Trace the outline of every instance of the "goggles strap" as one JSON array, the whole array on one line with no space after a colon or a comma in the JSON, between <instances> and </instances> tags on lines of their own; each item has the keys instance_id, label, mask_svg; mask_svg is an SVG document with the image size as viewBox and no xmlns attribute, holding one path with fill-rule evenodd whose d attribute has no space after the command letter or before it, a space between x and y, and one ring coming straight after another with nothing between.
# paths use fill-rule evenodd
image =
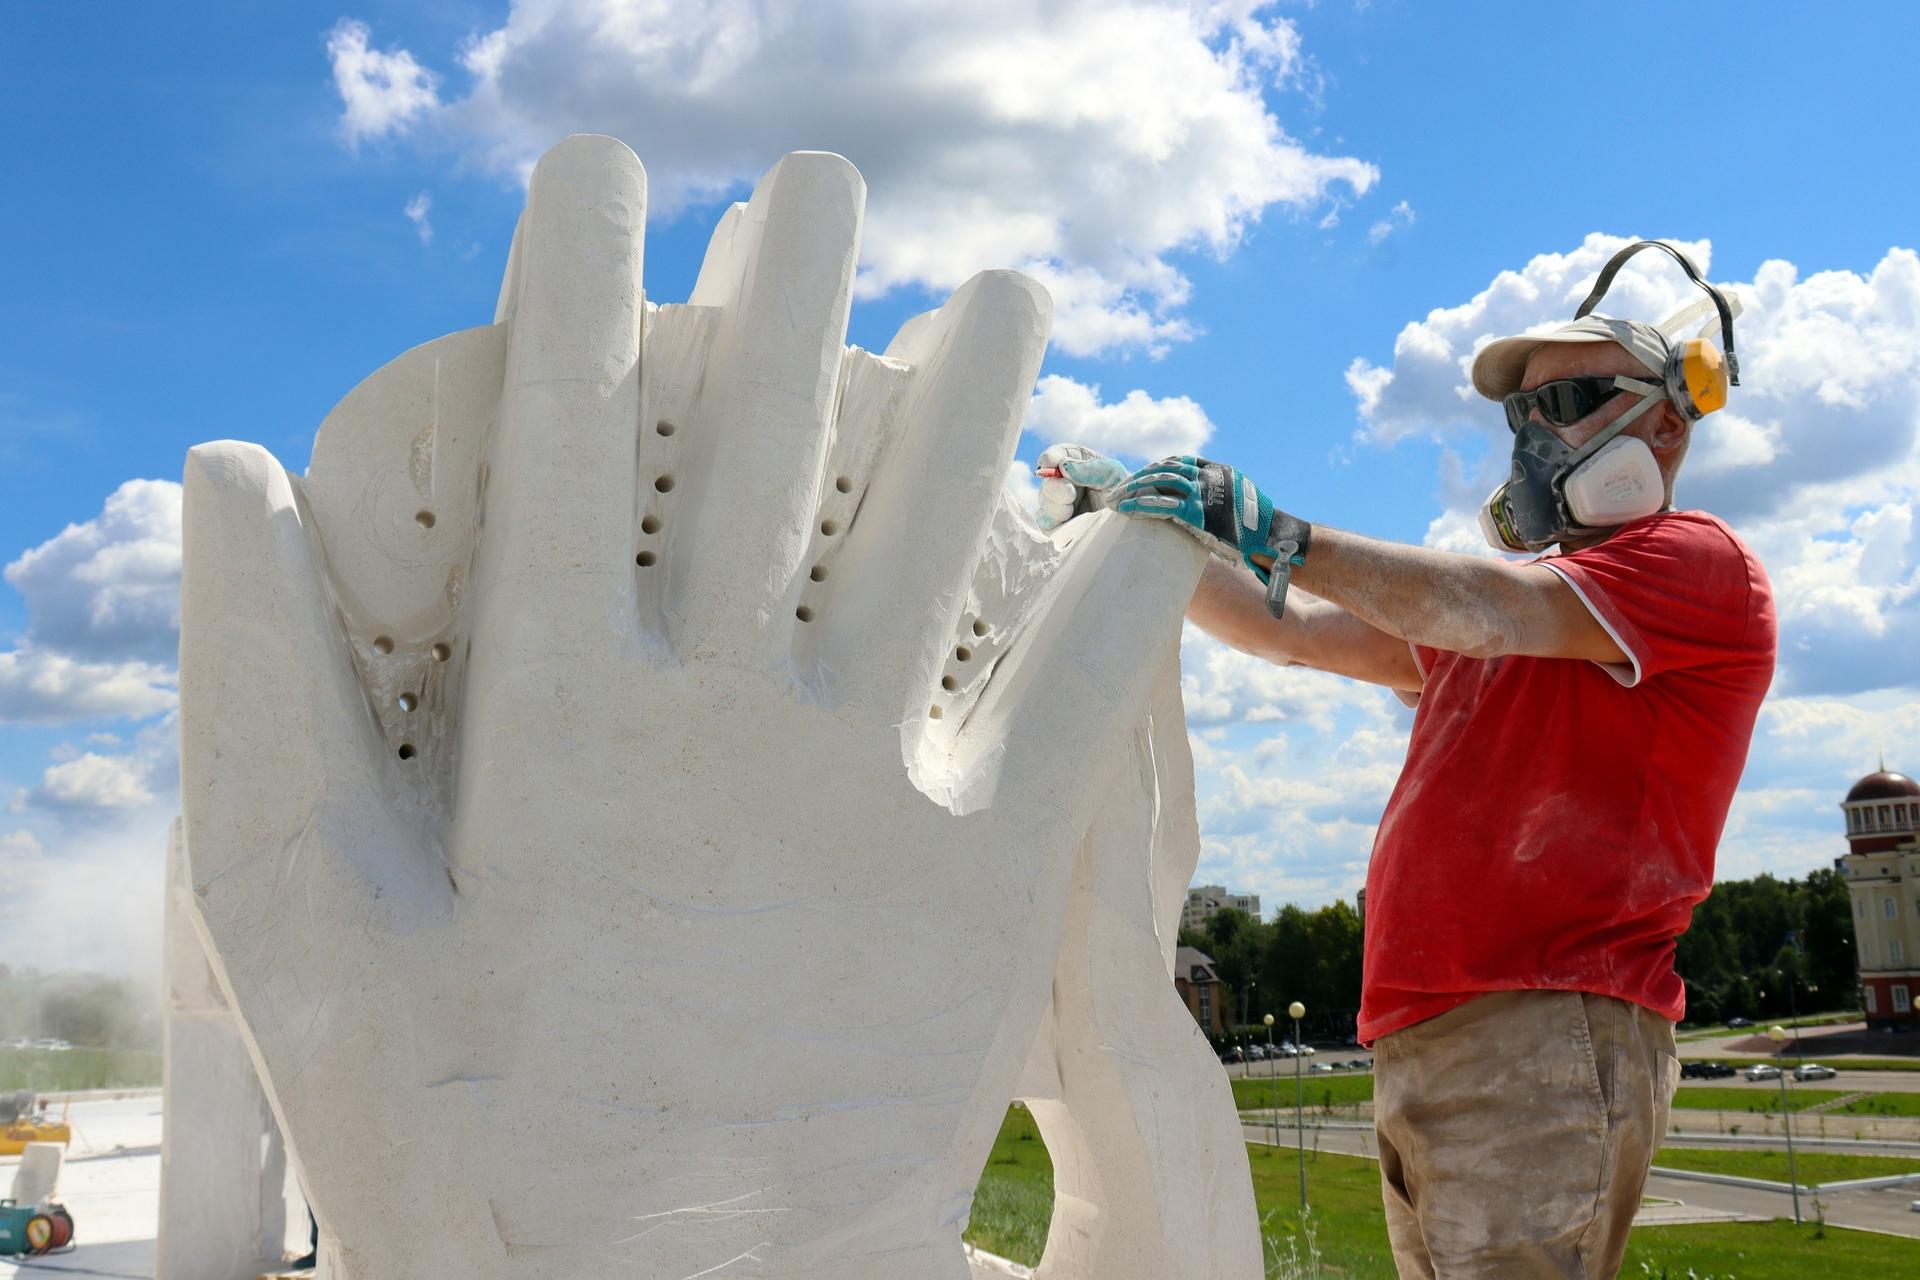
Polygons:
<instances>
[{"instance_id":1,"label":"goggles strap","mask_svg":"<svg viewBox=\"0 0 1920 1280\"><path fill-rule=\"evenodd\" d=\"M1568 470L1576 467L1617 436L1652 407L1668 398L1667 389L1663 386L1619 375L1615 380L1615 386L1627 391L1641 393L1642 398L1637 404L1574 452L1568 464Z\"/></svg>"}]
</instances>

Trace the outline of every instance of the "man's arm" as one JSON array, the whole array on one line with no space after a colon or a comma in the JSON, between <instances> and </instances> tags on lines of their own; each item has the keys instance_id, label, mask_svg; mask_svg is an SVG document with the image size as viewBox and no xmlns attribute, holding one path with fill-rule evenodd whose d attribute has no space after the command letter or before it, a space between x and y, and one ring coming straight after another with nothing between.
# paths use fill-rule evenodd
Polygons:
<instances>
[{"instance_id":1,"label":"man's arm","mask_svg":"<svg viewBox=\"0 0 1920 1280\"><path fill-rule=\"evenodd\" d=\"M1291 583L1337 605L1362 622L1401 640L1475 657L1518 655L1590 660L1610 664L1626 664L1630 659L1565 580L1541 564L1523 565L1386 542L1316 524L1305 563L1295 568ZM1271 557L1255 557L1267 567Z\"/></svg>"},{"instance_id":2,"label":"man's arm","mask_svg":"<svg viewBox=\"0 0 1920 1280\"><path fill-rule=\"evenodd\" d=\"M1303 665L1405 691L1418 691L1424 683L1406 641L1361 620L1340 606L1297 589L1289 595L1284 618L1274 619L1266 609L1264 588L1245 570L1210 560L1187 610L1188 619L1223 642L1250 655L1284 665Z\"/></svg>"}]
</instances>

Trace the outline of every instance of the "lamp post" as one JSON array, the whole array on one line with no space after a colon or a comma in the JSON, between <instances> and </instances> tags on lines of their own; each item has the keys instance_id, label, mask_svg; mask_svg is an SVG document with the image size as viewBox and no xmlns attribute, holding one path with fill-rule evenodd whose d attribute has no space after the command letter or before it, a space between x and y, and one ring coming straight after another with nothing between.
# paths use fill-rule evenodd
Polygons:
<instances>
[{"instance_id":1,"label":"lamp post","mask_svg":"<svg viewBox=\"0 0 1920 1280\"><path fill-rule=\"evenodd\" d=\"M1799 1226L1801 1218L1792 1131L1791 1112L1788 1103L1786 1072L1783 1064L1780 1074L1780 1081L1783 1116L1789 1161L1789 1179L1793 1201L1794 1222ZM1777 1024L1770 1027L1767 1034L1782 1049L1789 1033Z\"/></svg>"},{"instance_id":2,"label":"lamp post","mask_svg":"<svg viewBox=\"0 0 1920 1280\"><path fill-rule=\"evenodd\" d=\"M1275 1021L1274 1016L1269 1012L1263 1018L1268 1037L1268 1054L1270 1081L1270 1116L1273 1133L1273 1145L1277 1148L1278 1143L1277 1132L1277 1077L1274 1062L1272 1031Z\"/></svg>"},{"instance_id":3,"label":"lamp post","mask_svg":"<svg viewBox=\"0 0 1920 1280\"><path fill-rule=\"evenodd\" d=\"M1296 1127L1300 1196L1303 1212L1307 1206L1304 1158L1303 1090L1302 1061L1305 1055L1300 1028L1300 1022L1306 1011L1304 1004L1295 1000L1289 1005L1288 1012L1294 1023L1295 1030L1294 1043L1296 1051Z\"/></svg>"}]
</instances>

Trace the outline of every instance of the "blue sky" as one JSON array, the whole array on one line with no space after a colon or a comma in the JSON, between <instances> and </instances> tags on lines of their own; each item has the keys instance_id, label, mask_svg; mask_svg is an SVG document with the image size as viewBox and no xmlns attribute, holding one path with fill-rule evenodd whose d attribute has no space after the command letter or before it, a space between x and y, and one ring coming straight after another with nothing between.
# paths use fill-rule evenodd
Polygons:
<instances>
[{"instance_id":1,"label":"blue sky","mask_svg":"<svg viewBox=\"0 0 1920 1280\"><path fill-rule=\"evenodd\" d=\"M1693 243L1747 304L1748 391L1704 428L1680 496L1726 514L1759 548L1783 597L1783 668L1721 856L1726 874L1800 873L1836 853L1838 793L1885 749L1890 764L1920 769L1920 545L1912 511L1920 477L1920 269L1914 265L1911 62L1920 16L1911 6L1661 5L1032 3L692 6L526 3L12 7L0 49L0 118L10 145L0 228L11 251L0 310L0 659L0 887L91 904L91 932L0 925L0 961L31 958L140 969L154 956L160 833L177 804L169 712L178 501L171 482L189 444L226 436L259 441L297 469L326 410L371 370L410 345L489 319L528 161L565 131L610 131L632 143L653 178L647 290L659 301L685 297L716 214L786 148L842 150L869 179L866 281L850 340L874 348L976 268L1024 265L1054 287L1061 317L1022 456L1061 436L1140 452L1202 442L1311 520L1468 550L1464 520L1500 457L1497 410L1459 398L1459 364L1484 337L1562 317L1617 239L1650 234ZM1206 840L1202 873L1282 902L1351 894L1403 747L1408 716L1386 697L1310 673L1265 669L1195 638L1186 657ZM1688 298L1675 274L1637 266L1619 301L1652 321Z\"/></svg>"}]
</instances>

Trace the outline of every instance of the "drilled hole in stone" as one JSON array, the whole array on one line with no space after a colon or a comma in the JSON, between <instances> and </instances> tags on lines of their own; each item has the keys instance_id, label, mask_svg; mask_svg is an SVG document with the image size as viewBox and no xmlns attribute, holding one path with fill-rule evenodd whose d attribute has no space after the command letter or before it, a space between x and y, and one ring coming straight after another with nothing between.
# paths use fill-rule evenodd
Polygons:
<instances>
[{"instance_id":1,"label":"drilled hole in stone","mask_svg":"<svg viewBox=\"0 0 1920 1280\"><path fill-rule=\"evenodd\" d=\"M826 580L828 575L827 569L822 565L815 565L810 571L809 576L811 581L816 582L821 582Z\"/></svg>"},{"instance_id":2,"label":"drilled hole in stone","mask_svg":"<svg viewBox=\"0 0 1920 1280\"><path fill-rule=\"evenodd\" d=\"M658 477L654 483L656 490L662 493L670 492L675 487L675 478L670 475L663 475Z\"/></svg>"},{"instance_id":3,"label":"drilled hole in stone","mask_svg":"<svg viewBox=\"0 0 1920 1280\"><path fill-rule=\"evenodd\" d=\"M429 510L421 510L416 513L415 520L423 529L432 529L437 521L433 512Z\"/></svg>"},{"instance_id":4,"label":"drilled hole in stone","mask_svg":"<svg viewBox=\"0 0 1920 1280\"><path fill-rule=\"evenodd\" d=\"M838 531L838 526L836 522L832 520L823 520L820 525L820 532L826 536L834 536Z\"/></svg>"},{"instance_id":5,"label":"drilled hole in stone","mask_svg":"<svg viewBox=\"0 0 1920 1280\"><path fill-rule=\"evenodd\" d=\"M804 622L810 622L814 617L813 611L808 605L801 605L796 608L796 616L799 621Z\"/></svg>"},{"instance_id":6,"label":"drilled hole in stone","mask_svg":"<svg viewBox=\"0 0 1920 1280\"><path fill-rule=\"evenodd\" d=\"M943 689L949 692L957 690L958 684L957 680L952 675L948 675L942 677L941 684Z\"/></svg>"},{"instance_id":7,"label":"drilled hole in stone","mask_svg":"<svg viewBox=\"0 0 1920 1280\"><path fill-rule=\"evenodd\" d=\"M393 651L394 643L390 637L383 635L374 637L373 647L379 654L389 654Z\"/></svg>"},{"instance_id":8,"label":"drilled hole in stone","mask_svg":"<svg viewBox=\"0 0 1920 1280\"><path fill-rule=\"evenodd\" d=\"M942 708L936 704L929 707L929 719L938 720L942 718L943 713Z\"/></svg>"},{"instance_id":9,"label":"drilled hole in stone","mask_svg":"<svg viewBox=\"0 0 1920 1280\"><path fill-rule=\"evenodd\" d=\"M639 567L651 567L657 562L657 555L651 551L641 551L636 555L635 562Z\"/></svg>"},{"instance_id":10,"label":"drilled hole in stone","mask_svg":"<svg viewBox=\"0 0 1920 1280\"><path fill-rule=\"evenodd\" d=\"M984 637L988 634L989 628L987 623L982 619L976 618L972 624L972 631L975 637Z\"/></svg>"},{"instance_id":11,"label":"drilled hole in stone","mask_svg":"<svg viewBox=\"0 0 1920 1280\"><path fill-rule=\"evenodd\" d=\"M966 662L970 660L973 655L970 647L964 645L956 646L955 653L956 659L961 662Z\"/></svg>"},{"instance_id":12,"label":"drilled hole in stone","mask_svg":"<svg viewBox=\"0 0 1920 1280\"><path fill-rule=\"evenodd\" d=\"M401 760L411 760L415 757L417 753L413 744L409 743L402 743L398 749L398 755Z\"/></svg>"},{"instance_id":13,"label":"drilled hole in stone","mask_svg":"<svg viewBox=\"0 0 1920 1280\"><path fill-rule=\"evenodd\" d=\"M657 422L655 430L658 435L664 437L672 436L675 432L676 428L674 424L665 420L661 420Z\"/></svg>"},{"instance_id":14,"label":"drilled hole in stone","mask_svg":"<svg viewBox=\"0 0 1920 1280\"><path fill-rule=\"evenodd\" d=\"M835 483L835 487L838 492L842 494L846 494L850 493L853 486L850 477L842 476L836 479Z\"/></svg>"},{"instance_id":15,"label":"drilled hole in stone","mask_svg":"<svg viewBox=\"0 0 1920 1280\"><path fill-rule=\"evenodd\" d=\"M434 659L440 662L445 662L450 659L451 651L450 646L444 643L437 643L432 646L431 652Z\"/></svg>"},{"instance_id":16,"label":"drilled hole in stone","mask_svg":"<svg viewBox=\"0 0 1920 1280\"><path fill-rule=\"evenodd\" d=\"M641 530L643 534L651 535L657 533L661 526L661 522L657 516L648 515L641 521Z\"/></svg>"},{"instance_id":17,"label":"drilled hole in stone","mask_svg":"<svg viewBox=\"0 0 1920 1280\"><path fill-rule=\"evenodd\" d=\"M402 692L398 698L398 704L402 711L410 713L415 710L418 704L418 697L413 692Z\"/></svg>"}]
</instances>

